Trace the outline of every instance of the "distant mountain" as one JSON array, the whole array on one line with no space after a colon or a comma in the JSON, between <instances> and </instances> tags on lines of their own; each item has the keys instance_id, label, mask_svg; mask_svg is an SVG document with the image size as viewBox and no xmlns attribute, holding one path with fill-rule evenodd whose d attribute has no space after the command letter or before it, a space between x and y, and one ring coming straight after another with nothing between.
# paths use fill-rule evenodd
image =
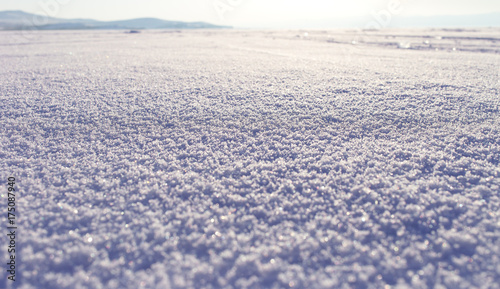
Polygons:
<instances>
[{"instance_id":1,"label":"distant mountain","mask_svg":"<svg viewBox=\"0 0 500 289\"><path fill-rule=\"evenodd\" d=\"M31 29L35 28L39 30L64 30L87 29L122 29L126 30L151 29L209 29L232 28L228 26L219 26L203 22L190 22L170 21L154 18L144 18L115 21L100 21L89 19L65 19L49 17L28 13L21 11L0 11L0 30L18 30Z\"/></svg>"}]
</instances>

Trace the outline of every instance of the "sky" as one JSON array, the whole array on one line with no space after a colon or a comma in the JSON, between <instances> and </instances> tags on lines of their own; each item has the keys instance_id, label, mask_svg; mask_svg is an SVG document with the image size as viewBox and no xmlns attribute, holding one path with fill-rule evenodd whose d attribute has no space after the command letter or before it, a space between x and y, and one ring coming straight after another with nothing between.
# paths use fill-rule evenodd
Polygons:
<instances>
[{"instance_id":1,"label":"sky","mask_svg":"<svg viewBox=\"0 0 500 289\"><path fill-rule=\"evenodd\" d=\"M239 27L278 27L294 23L299 26L308 23L332 23L333 19L337 23L343 19L357 19L364 22L385 11L390 11L391 17L481 14L495 12L500 12L500 0L494 0L353 0L349 1L343 0L210 0L41 0L0 0L0 10L21 10L32 13L45 14L60 18L90 18L100 20L119 20L143 17L154 17L168 20L191 21L202 21Z\"/></svg>"}]
</instances>

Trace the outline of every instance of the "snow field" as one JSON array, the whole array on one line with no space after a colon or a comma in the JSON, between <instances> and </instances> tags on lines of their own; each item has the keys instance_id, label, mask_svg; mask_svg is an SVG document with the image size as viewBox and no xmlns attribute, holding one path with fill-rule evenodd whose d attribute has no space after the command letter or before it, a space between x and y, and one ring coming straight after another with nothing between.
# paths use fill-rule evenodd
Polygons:
<instances>
[{"instance_id":1,"label":"snow field","mask_svg":"<svg viewBox=\"0 0 500 289\"><path fill-rule=\"evenodd\" d=\"M149 32L134 35L117 32L41 32L31 41L13 41L13 32L0 32L1 97L0 158L2 180L14 175L18 181L20 218L19 288L386 288L495 288L500 283L500 170L499 67L498 42L485 40L488 30L475 32L405 31L404 37L426 41L426 36L458 34L469 38L477 48L460 51L447 49L403 49L380 43L385 36L372 36L381 41L351 45L349 32L286 32L231 31ZM6 250L0 250L0 259L6 260ZM490 48L483 51L477 41Z\"/></svg>"}]
</instances>

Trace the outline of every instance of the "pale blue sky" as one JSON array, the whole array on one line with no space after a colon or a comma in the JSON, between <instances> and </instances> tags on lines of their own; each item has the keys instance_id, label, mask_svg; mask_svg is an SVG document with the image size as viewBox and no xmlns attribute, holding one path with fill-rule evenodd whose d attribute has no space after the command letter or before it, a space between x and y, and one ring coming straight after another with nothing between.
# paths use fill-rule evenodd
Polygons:
<instances>
[{"instance_id":1,"label":"pale blue sky","mask_svg":"<svg viewBox=\"0 0 500 289\"><path fill-rule=\"evenodd\" d=\"M193 21L205 21L220 24L250 27L272 26L281 23L305 22L313 20L318 21L326 21L333 19L359 17L370 18L373 12L387 10L390 1L399 1L401 11L392 17L400 17L414 15L423 16L477 14L493 12L500 12L500 0L350 0L206 0L42 0L0 0L0 10L23 10L27 12L42 14L49 13L56 17L63 18L90 18L100 20L117 20L144 17L155 17L170 20Z\"/></svg>"}]
</instances>

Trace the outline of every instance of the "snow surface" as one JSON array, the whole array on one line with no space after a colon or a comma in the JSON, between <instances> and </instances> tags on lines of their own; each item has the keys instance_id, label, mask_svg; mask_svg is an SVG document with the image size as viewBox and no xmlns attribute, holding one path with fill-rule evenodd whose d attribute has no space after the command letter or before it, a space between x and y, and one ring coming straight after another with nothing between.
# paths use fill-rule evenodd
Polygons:
<instances>
[{"instance_id":1,"label":"snow surface","mask_svg":"<svg viewBox=\"0 0 500 289\"><path fill-rule=\"evenodd\" d=\"M138 34L104 31L32 32L26 40L17 32L0 32L0 144L1 181L12 175L17 178L19 220L18 243L20 247L17 288L470 288L498 288L500 281L500 121L499 114L500 30L436 30L364 31L151 31ZM0 236L0 260L7 261L5 227ZM0 286L12 288L2 268ZM6 186L2 186L2 212L6 213Z\"/></svg>"}]
</instances>

